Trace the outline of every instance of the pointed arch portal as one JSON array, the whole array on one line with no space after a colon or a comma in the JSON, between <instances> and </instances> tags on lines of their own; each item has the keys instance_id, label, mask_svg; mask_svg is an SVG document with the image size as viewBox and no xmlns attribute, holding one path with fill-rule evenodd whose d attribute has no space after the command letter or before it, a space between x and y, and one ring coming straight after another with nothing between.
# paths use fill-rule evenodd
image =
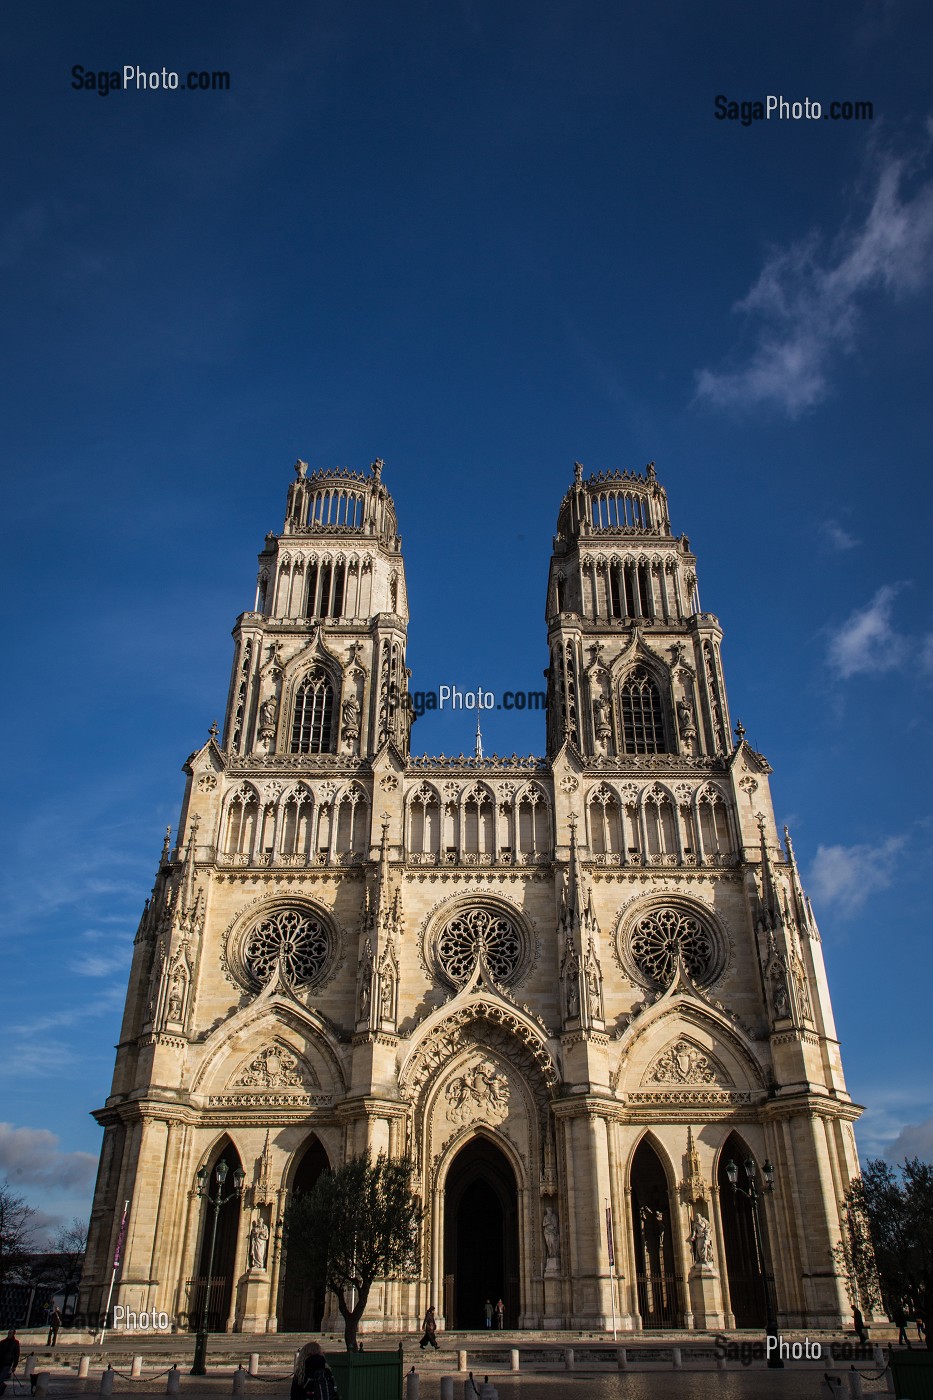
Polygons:
<instances>
[{"instance_id":1,"label":"pointed arch portal","mask_svg":"<svg viewBox=\"0 0 933 1400\"><path fill-rule=\"evenodd\" d=\"M237 1257L241 1208L241 1201L232 1188L234 1173L243 1168L240 1155L231 1141L226 1138L215 1152L210 1163L205 1195L201 1204L200 1238L196 1276L189 1281L189 1328L194 1331L200 1326L202 1314L206 1313L204 1330L211 1332L225 1331L230 1317ZM216 1197L219 1189L215 1172L222 1161L228 1169L223 1190L225 1199L216 1216L216 1236L210 1280L207 1276L215 1218L215 1207L207 1197Z\"/></svg>"},{"instance_id":2,"label":"pointed arch portal","mask_svg":"<svg viewBox=\"0 0 933 1400\"><path fill-rule=\"evenodd\" d=\"M753 1155L739 1137L733 1132L725 1143L719 1155L718 1182L730 1308L736 1329L765 1326L767 1309L765 1270L770 1276L768 1238L759 1239L752 1207L746 1195L734 1190L728 1180L726 1168L731 1159L737 1164L739 1171L739 1186L748 1187L744 1163ZM759 1217L762 1233L766 1233L764 1203L759 1199Z\"/></svg>"},{"instance_id":3,"label":"pointed arch portal","mask_svg":"<svg viewBox=\"0 0 933 1400\"><path fill-rule=\"evenodd\" d=\"M320 1331L325 1305L325 1290L301 1278L290 1279L286 1256L280 1295L279 1330L289 1332ZM327 1155L317 1136L312 1136L306 1146L295 1171L290 1194L296 1196L310 1192L320 1176L331 1169Z\"/></svg>"},{"instance_id":4,"label":"pointed arch portal","mask_svg":"<svg viewBox=\"0 0 933 1400\"><path fill-rule=\"evenodd\" d=\"M670 1328L680 1325L681 1319L672 1235L672 1213L667 1178L657 1153L648 1138L643 1138L634 1154L631 1171L632 1228L635 1250L638 1308L644 1329Z\"/></svg>"},{"instance_id":5,"label":"pointed arch portal","mask_svg":"<svg viewBox=\"0 0 933 1400\"><path fill-rule=\"evenodd\" d=\"M504 1326L516 1326L520 1308L517 1183L513 1169L503 1152L484 1136L473 1138L456 1156L448 1172L445 1185L444 1276L444 1311L447 1328L476 1329L484 1326L484 1304L488 1298L494 1306L501 1296L505 1305Z\"/></svg>"}]
</instances>

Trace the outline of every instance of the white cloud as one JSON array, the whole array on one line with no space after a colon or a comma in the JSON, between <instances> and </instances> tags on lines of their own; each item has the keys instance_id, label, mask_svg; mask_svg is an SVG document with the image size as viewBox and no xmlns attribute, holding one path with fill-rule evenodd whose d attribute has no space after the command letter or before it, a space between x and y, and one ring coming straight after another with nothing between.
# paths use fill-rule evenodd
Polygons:
<instances>
[{"instance_id":1,"label":"white cloud","mask_svg":"<svg viewBox=\"0 0 933 1400\"><path fill-rule=\"evenodd\" d=\"M908 160L888 158L880 170L870 210L860 226L842 231L826 253L817 233L786 249L773 251L755 284L735 308L748 317L756 339L747 363L736 369L718 371L703 369L697 374L697 397L723 408L746 408L772 403L793 419L820 402L829 391L829 374L836 356L854 349L861 320L859 300L865 293L883 291L896 295L925 285L933 268L933 181L921 182L911 198L901 190L909 171Z\"/></svg>"},{"instance_id":2,"label":"white cloud","mask_svg":"<svg viewBox=\"0 0 933 1400\"><path fill-rule=\"evenodd\" d=\"M65 1153L61 1151L59 1138L49 1130L19 1127L3 1122L0 1126L0 1171L14 1187L41 1187L65 1190L80 1194L93 1185L97 1167L97 1159L89 1153L80 1152Z\"/></svg>"},{"instance_id":3,"label":"white cloud","mask_svg":"<svg viewBox=\"0 0 933 1400\"><path fill-rule=\"evenodd\" d=\"M80 976L95 978L106 978L117 972L128 972L131 951L127 950L108 954L84 954L69 963L70 970Z\"/></svg>"},{"instance_id":4,"label":"white cloud","mask_svg":"<svg viewBox=\"0 0 933 1400\"><path fill-rule=\"evenodd\" d=\"M853 611L830 639L828 652L830 664L842 680L860 673L876 673L897 668L905 659L908 640L896 631L891 620L891 613L898 586L886 585L879 589L870 603L864 608Z\"/></svg>"},{"instance_id":5,"label":"white cloud","mask_svg":"<svg viewBox=\"0 0 933 1400\"><path fill-rule=\"evenodd\" d=\"M811 865L808 884L815 901L842 915L850 915L857 911L872 894L889 886L892 882L896 864L907 838L901 835L890 837L878 844L819 846Z\"/></svg>"},{"instance_id":6,"label":"white cloud","mask_svg":"<svg viewBox=\"0 0 933 1400\"><path fill-rule=\"evenodd\" d=\"M918 1123L910 1123L903 1126L898 1135L884 1150L884 1157L893 1162L900 1162L909 1157L918 1157L925 1162L933 1162L933 1115Z\"/></svg>"},{"instance_id":7,"label":"white cloud","mask_svg":"<svg viewBox=\"0 0 933 1400\"><path fill-rule=\"evenodd\" d=\"M857 547L862 542L846 530L835 520L830 520L823 523L822 531L831 547L841 552Z\"/></svg>"}]
</instances>

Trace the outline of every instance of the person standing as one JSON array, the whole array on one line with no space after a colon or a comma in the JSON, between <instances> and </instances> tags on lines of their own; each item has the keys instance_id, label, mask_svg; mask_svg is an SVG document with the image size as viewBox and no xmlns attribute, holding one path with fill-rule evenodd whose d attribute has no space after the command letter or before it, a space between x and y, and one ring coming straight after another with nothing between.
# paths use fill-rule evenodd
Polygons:
<instances>
[{"instance_id":1,"label":"person standing","mask_svg":"<svg viewBox=\"0 0 933 1400\"><path fill-rule=\"evenodd\" d=\"M430 1305L426 1312L423 1323L423 1335L420 1342L421 1349L424 1349L427 1345L433 1346L436 1351L438 1348L436 1337L437 1323L434 1305Z\"/></svg>"},{"instance_id":2,"label":"person standing","mask_svg":"<svg viewBox=\"0 0 933 1400\"><path fill-rule=\"evenodd\" d=\"M891 1320L898 1329L898 1345L905 1345L910 1349L911 1343L906 1332L907 1318L906 1313L904 1308L900 1303L891 1309Z\"/></svg>"},{"instance_id":3,"label":"person standing","mask_svg":"<svg viewBox=\"0 0 933 1400\"><path fill-rule=\"evenodd\" d=\"M495 1308L497 1328L502 1331L504 1325L504 1317L505 1307L503 1299L500 1297Z\"/></svg>"},{"instance_id":4,"label":"person standing","mask_svg":"<svg viewBox=\"0 0 933 1400\"><path fill-rule=\"evenodd\" d=\"M58 1334L62 1324L62 1317L60 1311L57 1306L53 1306L50 1310L48 1316L48 1331L47 1346L56 1346Z\"/></svg>"},{"instance_id":5,"label":"person standing","mask_svg":"<svg viewBox=\"0 0 933 1400\"><path fill-rule=\"evenodd\" d=\"M0 1344L0 1397L5 1392L6 1383L15 1372L20 1358L20 1345L16 1335L15 1328L11 1328L6 1336Z\"/></svg>"},{"instance_id":6,"label":"person standing","mask_svg":"<svg viewBox=\"0 0 933 1400\"><path fill-rule=\"evenodd\" d=\"M487 1298L487 1299L484 1305L484 1311L485 1325L487 1329L491 1329L494 1309L491 1299Z\"/></svg>"},{"instance_id":7,"label":"person standing","mask_svg":"<svg viewBox=\"0 0 933 1400\"><path fill-rule=\"evenodd\" d=\"M868 1342L869 1334L860 1310L857 1306L853 1308L853 1317L854 1329L858 1337L861 1344L864 1345Z\"/></svg>"}]
</instances>

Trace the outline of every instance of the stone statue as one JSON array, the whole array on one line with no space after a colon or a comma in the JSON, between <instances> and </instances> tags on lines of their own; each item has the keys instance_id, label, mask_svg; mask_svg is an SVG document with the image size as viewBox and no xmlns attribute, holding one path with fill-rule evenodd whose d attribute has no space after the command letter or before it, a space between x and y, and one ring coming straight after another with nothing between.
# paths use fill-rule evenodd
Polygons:
<instances>
[{"instance_id":1,"label":"stone statue","mask_svg":"<svg viewBox=\"0 0 933 1400\"><path fill-rule=\"evenodd\" d=\"M692 709L688 701L682 697L677 703L678 730L681 738L685 740L690 740L696 737L696 728Z\"/></svg>"},{"instance_id":2,"label":"stone statue","mask_svg":"<svg viewBox=\"0 0 933 1400\"><path fill-rule=\"evenodd\" d=\"M569 1017L576 1017L579 1013L579 981L577 964L572 962L567 972L567 1013Z\"/></svg>"},{"instance_id":3,"label":"stone statue","mask_svg":"<svg viewBox=\"0 0 933 1400\"><path fill-rule=\"evenodd\" d=\"M601 1012L601 1006L599 974L595 963L591 963L586 975L588 996L588 1003L591 1016L599 1019Z\"/></svg>"},{"instance_id":4,"label":"stone statue","mask_svg":"<svg viewBox=\"0 0 933 1400\"><path fill-rule=\"evenodd\" d=\"M786 984L783 980L779 980L775 983L774 992L774 1007L776 1018L788 1018L790 1015L790 1006Z\"/></svg>"},{"instance_id":5,"label":"stone statue","mask_svg":"<svg viewBox=\"0 0 933 1400\"><path fill-rule=\"evenodd\" d=\"M392 1020L394 1013L394 1004L395 996L394 975L391 969L387 967L383 971L381 980L380 1001L380 1015L383 1020Z\"/></svg>"},{"instance_id":6,"label":"stone statue","mask_svg":"<svg viewBox=\"0 0 933 1400\"><path fill-rule=\"evenodd\" d=\"M260 730L265 731L274 730L276 721L277 709L277 703L275 697L271 695L264 700L260 706Z\"/></svg>"},{"instance_id":7,"label":"stone statue","mask_svg":"<svg viewBox=\"0 0 933 1400\"><path fill-rule=\"evenodd\" d=\"M249 1232L249 1258L250 1268L265 1271L269 1236L269 1227L261 1217L254 1220Z\"/></svg>"},{"instance_id":8,"label":"stone statue","mask_svg":"<svg viewBox=\"0 0 933 1400\"><path fill-rule=\"evenodd\" d=\"M694 1215L692 1231L689 1239L695 1264L711 1264L713 1260L710 1225L705 1216L698 1212Z\"/></svg>"},{"instance_id":9,"label":"stone statue","mask_svg":"<svg viewBox=\"0 0 933 1400\"><path fill-rule=\"evenodd\" d=\"M360 726L360 704L354 696L350 696L342 703L342 714L344 737L355 738L359 736Z\"/></svg>"},{"instance_id":10,"label":"stone statue","mask_svg":"<svg viewBox=\"0 0 933 1400\"><path fill-rule=\"evenodd\" d=\"M368 1016L370 1004L370 988L369 973L363 977L360 985L359 1000L359 1019L364 1019Z\"/></svg>"},{"instance_id":11,"label":"stone statue","mask_svg":"<svg viewBox=\"0 0 933 1400\"><path fill-rule=\"evenodd\" d=\"M559 1223L556 1211L552 1205L545 1208L543 1216L543 1230L545 1242L546 1258L546 1266L558 1264L560 1247L559 1234Z\"/></svg>"},{"instance_id":12,"label":"stone statue","mask_svg":"<svg viewBox=\"0 0 933 1400\"><path fill-rule=\"evenodd\" d=\"M182 999L179 984L174 982L168 1000L167 1015L169 1020L176 1022L180 1022L182 1014Z\"/></svg>"}]
</instances>

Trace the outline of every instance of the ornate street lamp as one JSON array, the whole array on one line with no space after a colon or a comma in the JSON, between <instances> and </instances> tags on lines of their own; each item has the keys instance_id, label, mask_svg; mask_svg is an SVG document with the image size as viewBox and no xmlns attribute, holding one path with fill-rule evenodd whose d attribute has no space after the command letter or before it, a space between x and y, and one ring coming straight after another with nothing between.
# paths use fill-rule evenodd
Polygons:
<instances>
[{"instance_id":1,"label":"ornate street lamp","mask_svg":"<svg viewBox=\"0 0 933 1400\"><path fill-rule=\"evenodd\" d=\"M735 1195L740 1194L747 1198L751 1205L754 1231L766 1312L766 1339L774 1339L772 1347L767 1348L767 1365L771 1368L784 1368L784 1363L780 1356L780 1343L775 1307L766 1265L760 1213L755 1161L749 1156L744 1164L748 1184L747 1189L738 1185L739 1169L735 1162L731 1160L726 1164L726 1175ZM770 1193L774 1190L774 1169L772 1163L766 1159L763 1165L764 1191Z\"/></svg>"},{"instance_id":2,"label":"ornate street lamp","mask_svg":"<svg viewBox=\"0 0 933 1400\"><path fill-rule=\"evenodd\" d=\"M229 1169L223 1158L217 1165L215 1171L217 1190L215 1195L211 1196L209 1190L209 1173L205 1165L198 1169L196 1193L199 1198L206 1198L208 1205L214 1208L204 1301L199 1320L193 1363L190 1374L202 1376L206 1374L205 1365L208 1339L207 1316L220 1208L230 1200L241 1196L245 1177L244 1171L238 1167L233 1174L233 1191L224 1196L223 1190Z\"/></svg>"}]
</instances>

